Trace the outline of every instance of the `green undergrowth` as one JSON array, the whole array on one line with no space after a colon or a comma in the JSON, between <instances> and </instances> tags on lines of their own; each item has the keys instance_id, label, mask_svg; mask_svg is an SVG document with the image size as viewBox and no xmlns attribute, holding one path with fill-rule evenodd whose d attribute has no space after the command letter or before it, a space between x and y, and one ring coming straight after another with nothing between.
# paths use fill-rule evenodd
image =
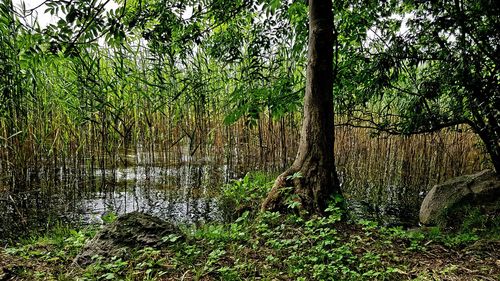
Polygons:
<instances>
[{"instance_id":1,"label":"green undergrowth","mask_svg":"<svg viewBox=\"0 0 500 281\"><path fill-rule=\"evenodd\" d=\"M468 247L482 241L489 245L495 237L487 235L488 240L484 240L483 232L473 231L466 226L459 231L447 232L437 228L404 229L400 227L383 227L372 221L347 222L338 198L332 201L325 216L302 217L295 214L282 214L275 212L254 212L260 199L251 192L258 192L258 196L264 196L270 184L259 176L249 175L244 179L225 187L224 195L229 202L237 202L248 206L236 219L224 223L216 222L198 226L186 226L182 228L187 238L182 240L174 234L164 238L170 242L162 248L139 247L128 260L114 259L107 261L96 255L92 264L83 268L71 263L84 243L94 236L97 228L86 228L79 230L72 230L59 227L50 233L21 241L16 246L3 249L0 253L0 280L12 278L19 280L445 280L475 280L473 276L486 276L494 280L500 280L498 250L493 249L493 259L486 258L482 249L476 248L471 251ZM109 217L108 224L114 219ZM447 262L440 264L441 259Z\"/></svg>"},{"instance_id":2,"label":"green undergrowth","mask_svg":"<svg viewBox=\"0 0 500 281\"><path fill-rule=\"evenodd\" d=\"M454 209L447 214L447 222L439 226L442 228L447 229L451 232L464 236L468 235L496 240L500 240L500 201L486 202L480 205L466 205L460 206Z\"/></svg>"},{"instance_id":3,"label":"green undergrowth","mask_svg":"<svg viewBox=\"0 0 500 281\"><path fill-rule=\"evenodd\" d=\"M230 183L222 186L220 192L221 196L220 197L222 206L225 210L229 220L233 220L239 217L245 212L249 212L252 218L256 214L259 209L263 199L271 188L276 175L262 172L254 172L246 174L242 179L234 180Z\"/></svg>"}]
</instances>

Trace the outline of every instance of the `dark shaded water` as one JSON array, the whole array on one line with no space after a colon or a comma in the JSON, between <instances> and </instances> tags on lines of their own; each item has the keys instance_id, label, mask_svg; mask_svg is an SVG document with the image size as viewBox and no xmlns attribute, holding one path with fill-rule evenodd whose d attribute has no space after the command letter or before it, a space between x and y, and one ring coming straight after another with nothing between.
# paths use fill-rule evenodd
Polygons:
<instances>
[{"instance_id":1,"label":"dark shaded water","mask_svg":"<svg viewBox=\"0 0 500 281\"><path fill-rule=\"evenodd\" d=\"M418 224L418 218L420 206L424 198L427 191L427 187L409 187L393 185L383 186L378 186L367 182L361 186L355 186L343 185L342 191L347 203L347 207L351 218L355 220L364 219L376 221L386 226L414 226Z\"/></svg>"},{"instance_id":2,"label":"dark shaded water","mask_svg":"<svg viewBox=\"0 0 500 281\"><path fill-rule=\"evenodd\" d=\"M60 222L76 226L94 223L102 223L102 218L108 214L118 215L134 211L150 213L173 222L184 224L196 224L214 220L219 221L225 219L227 210L223 210L217 199L220 186L232 179L244 175L244 169L237 170L227 165L210 163L206 161L197 161L187 158L175 165L161 165L152 163L147 159L142 159L139 153L131 167L125 167L98 169L79 168L75 169L62 168L42 169L29 171L26 186L16 188L17 192L0 192L0 241L21 236L32 230L44 230ZM407 190L395 186L382 188L370 185L359 187L343 185L343 192L346 196L349 209L352 217L377 220L387 225L413 225L417 224L418 208L423 196L415 190Z\"/></svg>"},{"instance_id":3,"label":"dark shaded water","mask_svg":"<svg viewBox=\"0 0 500 281\"><path fill-rule=\"evenodd\" d=\"M16 237L28 230L42 230L50 227L53 223L60 222L78 225L102 222L102 217L110 213L118 215L134 211L146 212L177 223L190 224L224 219L224 212L218 207L217 194L220 186L236 176L227 166L187 162L179 165L171 166L158 166L142 165L110 169L78 170L46 169L42 171L31 171L30 180L18 192L2 192L0 198L0 240Z\"/></svg>"}]
</instances>

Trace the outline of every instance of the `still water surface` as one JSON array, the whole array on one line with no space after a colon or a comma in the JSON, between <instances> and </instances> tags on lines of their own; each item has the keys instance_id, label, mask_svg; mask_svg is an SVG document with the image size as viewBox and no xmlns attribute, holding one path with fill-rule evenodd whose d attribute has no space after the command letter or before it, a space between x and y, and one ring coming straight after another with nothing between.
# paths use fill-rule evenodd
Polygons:
<instances>
[{"instance_id":1,"label":"still water surface","mask_svg":"<svg viewBox=\"0 0 500 281\"><path fill-rule=\"evenodd\" d=\"M195 224L224 219L224 211L219 206L217 196L221 186L236 177L241 176L242 172L238 172L224 164L216 164L205 161L197 161L183 157L180 162L172 165L166 165L153 162L139 154L126 156L134 159L132 166L111 168L45 168L28 171L28 177L24 186L11 188L9 192L0 192L0 241L21 236L31 230L43 230L58 222L68 223L75 226L93 223L102 223L102 218L110 213L118 215L135 211L149 213L176 223L185 224Z\"/></svg>"},{"instance_id":2,"label":"still water surface","mask_svg":"<svg viewBox=\"0 0 500 281\"><path fill-rule=\"evenodd\" d=\"M0 241L23 236L31 230L44 230L59 222L76 226L94 223L102 223L102 218L108 214L122 214L135 211L148 213L176 223L185 224L198 224L210 221L220 221L226 219L228 210L224 210L218 202L219 187L233 179L243 176L251 167L237 169L228 165L206 161L199 161L183 156L179 162L173 165L168 165L156 163L141 153L124 156L133 160L130 166L123 167L90 169L86 168L47 168L30 171L26 185L14 192L0 192ZM399 187L380 187L368 185L361 187L343 186L351 216L357 219L361 218L381 221L383 224L404 225L411 225L416 223L421 196L414 190L406 190Z\"/></svg>"}]
</instances>

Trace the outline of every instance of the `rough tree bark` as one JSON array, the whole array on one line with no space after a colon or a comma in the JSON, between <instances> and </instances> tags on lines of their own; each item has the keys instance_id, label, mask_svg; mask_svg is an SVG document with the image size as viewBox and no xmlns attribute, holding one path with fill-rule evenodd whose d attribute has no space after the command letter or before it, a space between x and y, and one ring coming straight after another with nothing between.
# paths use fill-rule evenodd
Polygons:
<instances>
[{"instance_id":1,"label":"rough tree bark","mask_svg":"<svg viewBox=\"0 0 500 281\"><path fill-rule=\"evenodd\" d=\"M284 209L287 197L294 194L294 200L299 202L302 209L312 213L323 213L328 200L332 194L339 192L339 188L334 161L334 123L333 100L333 89L334 71L333 66L334 44L335 40L332 4L332 0L309 0L309 29L308 60L306 90L304 100L304 114L298 153L292 166L277 178L272 189L261 206L261 210L277 210ZM300 177L292 177L295 173L300 173Z\"/></svg>"}]
</instances>

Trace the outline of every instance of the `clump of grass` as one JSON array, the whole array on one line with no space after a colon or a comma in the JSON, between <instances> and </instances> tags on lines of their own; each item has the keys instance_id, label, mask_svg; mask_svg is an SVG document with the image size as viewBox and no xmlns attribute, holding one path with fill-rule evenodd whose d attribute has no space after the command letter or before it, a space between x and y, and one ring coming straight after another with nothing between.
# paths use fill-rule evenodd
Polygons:
<instances>
[{"instance_id":1,"label":"clump of grass","mask_svg":"<svg viewBox=\"0 0 500 281\"><path fill-rule=\"evenodd\" d=\"M439 227L449 230L448 232L463 236L487 237L487 238L500 240L500 201L487 202L483 200L480 204L465 205L459 206L448 211L447 214L448 219Z\"/></svg>"},{"instance_id":2,"label":"clump of grass","mask_svg":"<svg viewBox=\"0 0 500 281\"><path fill-rule=\"evenodd\" d=\"M17 278L21 280L48 280L57 276L63 277L68 274L70 265L85 243L96 234L97 227L89 227L76 230L70 228L62 225L54 226L49 232L34 234L26 238L21 238L19 242L12 246L0 250L0 258L4 261L0 263L0 277L4 277ZM66 277L61 280L68 280Z\"/></svg>"}]
</instances>

